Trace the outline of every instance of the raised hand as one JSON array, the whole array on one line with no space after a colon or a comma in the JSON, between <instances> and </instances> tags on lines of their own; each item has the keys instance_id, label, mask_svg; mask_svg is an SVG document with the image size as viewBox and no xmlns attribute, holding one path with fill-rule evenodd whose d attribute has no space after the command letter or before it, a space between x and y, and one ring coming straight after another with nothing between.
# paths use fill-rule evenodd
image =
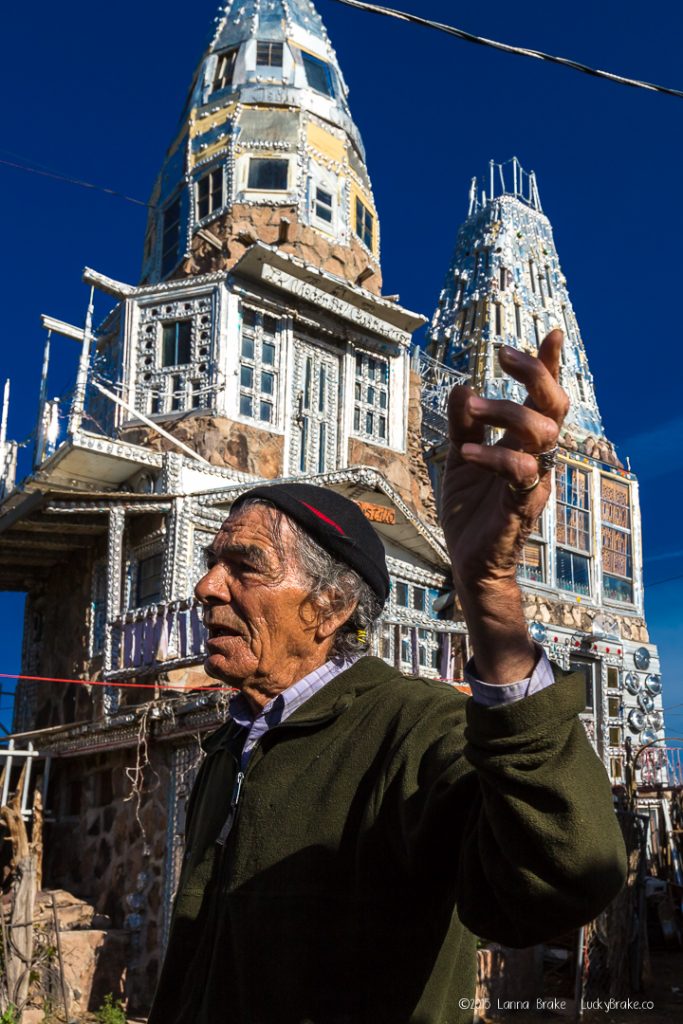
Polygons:
<instances>
[{"instance_id":1,"label":"raised hand","mask_svg":"<svg viewBox=\"0 0 683 1024\"><path fill-rule=\"evenodd\" d=\"M549 499L552 479L550 459L540 460L536 456L554 450L570 401L558 382L563 333L555 329L544 340L536 357L505 346L499 350L502 369L526 387L529 397L525 404L479 398L470 387L455 386L449 400L449 426L450 444L442 490L441 521L452 562L454 582L466 616L474 644L478 672L492 682L508 682L530 674L521 668L533 666L534 650L527 634L515 572L524 544ZM496 445L484 445L486 426L502 427L506 433Z\"/></svg>"}]
</instances>

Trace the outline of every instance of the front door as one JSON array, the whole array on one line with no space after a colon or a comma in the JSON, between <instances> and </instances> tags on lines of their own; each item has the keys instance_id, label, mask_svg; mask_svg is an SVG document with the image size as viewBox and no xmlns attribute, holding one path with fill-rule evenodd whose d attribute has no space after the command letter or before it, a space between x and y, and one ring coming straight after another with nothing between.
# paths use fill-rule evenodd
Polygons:
<instances>
[{"instance_id":1,"label":"front door","mask_svg":"<svg viewBox=\"0 0 683 1024\"><path fill-rule=\"evenodd\" d=\"M340 358L327 350L309 344L299 339L295 339L294 398L294 414L290 460L290 471L295 474L315 474L333 471L337 466Z\"/></svg>"}]
</instances>

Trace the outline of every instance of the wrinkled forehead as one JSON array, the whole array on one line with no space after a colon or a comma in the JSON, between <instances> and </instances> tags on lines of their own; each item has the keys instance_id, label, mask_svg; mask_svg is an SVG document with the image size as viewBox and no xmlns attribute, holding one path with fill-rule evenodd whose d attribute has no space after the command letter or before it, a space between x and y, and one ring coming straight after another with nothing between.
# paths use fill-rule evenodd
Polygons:
<instances>
[{"instance_id":1,"label":"wrinkled forehead","mask_svg":"<svg viewBox=\"0 0 683 1024\"><path fill-rule=\"evenodd\" d=\"M228 546L254 546L260 548L264 554L281 563L293 557L293 533L285 516L272 506L260 504L239 507L224 521L212 544L215 549Z\"/></svg>"}]
</instances>

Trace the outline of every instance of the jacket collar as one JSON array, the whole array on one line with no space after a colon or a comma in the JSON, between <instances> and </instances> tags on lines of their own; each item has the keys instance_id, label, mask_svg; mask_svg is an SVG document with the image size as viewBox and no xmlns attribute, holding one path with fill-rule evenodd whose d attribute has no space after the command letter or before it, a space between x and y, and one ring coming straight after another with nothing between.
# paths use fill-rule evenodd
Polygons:
<instances>
[{"instance_id":1,"label":"jacket collar","mask_svg":"<svg viewBox=\"0 0 683 1024\"><path fill-rule=\"evenodd\" d=\"M279 733L286 729L319 725L337 717L351 707L357 695L389 680L397 671L381 659L371 656L360 657L351 667L334 678L300 706L283 722L269 731ZM246 728L231 720L202 742L202 747L208 755L222 748L231 749L234 753L237 746L241 749L246 733Z\"/></svg>"}]
</instances>

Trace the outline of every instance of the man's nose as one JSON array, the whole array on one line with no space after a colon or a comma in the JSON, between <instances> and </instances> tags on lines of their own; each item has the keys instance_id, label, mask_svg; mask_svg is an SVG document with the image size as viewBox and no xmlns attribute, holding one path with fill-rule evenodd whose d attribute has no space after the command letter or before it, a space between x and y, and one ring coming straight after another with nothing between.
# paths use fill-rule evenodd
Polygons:
<instances>
[{"instance_id":1,"label":"man's nose","mask_svg":"<svg viewBox=\"0 0 683 1024\"><path fill-rule=\"evenodd\" d=\"M230 602L231 595L228 583L228 574L223 566L215 565L199 580L195 587L195 595L200 604L206 605Z\"/></svg>"}]
</instances>

